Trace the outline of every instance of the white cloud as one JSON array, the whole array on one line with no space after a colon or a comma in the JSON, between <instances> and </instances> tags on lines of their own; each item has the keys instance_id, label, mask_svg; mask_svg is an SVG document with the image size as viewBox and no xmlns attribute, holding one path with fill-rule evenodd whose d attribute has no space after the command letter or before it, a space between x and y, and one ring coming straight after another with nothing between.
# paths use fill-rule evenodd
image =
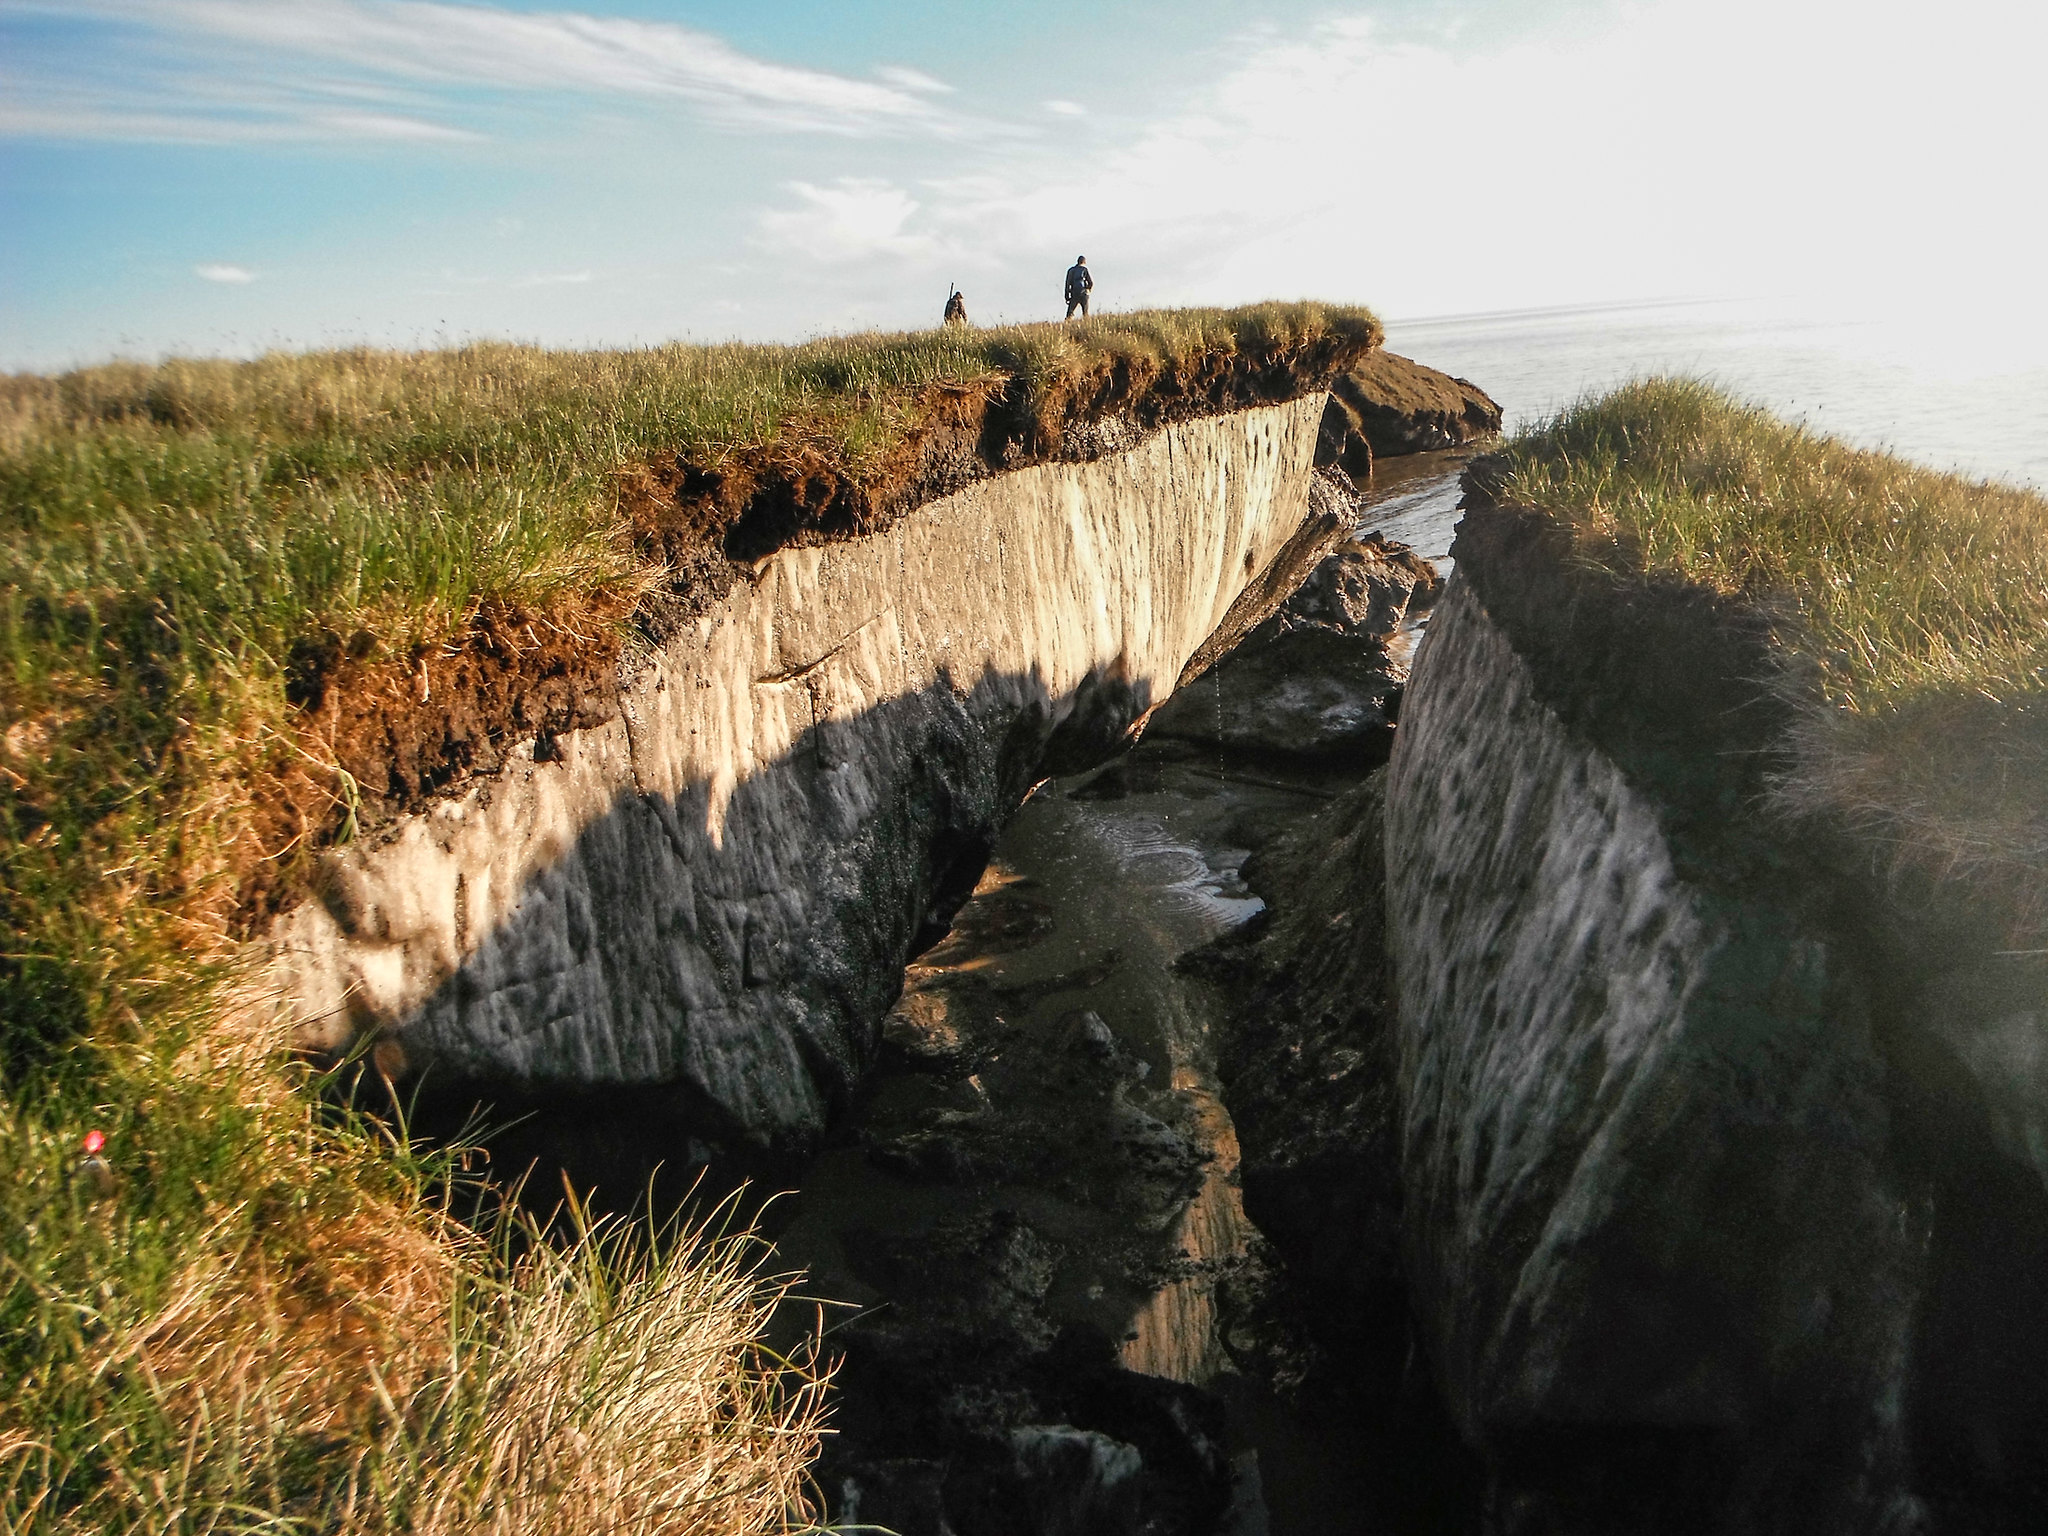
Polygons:
<instances>
[{"instance_id":1,"label":"white cloud","mask_svg":"<svg viewBox=\"0 0 2048 1536\"><path fill-rule=\"evenodd\" d=\"M93 52L36 68L32 54L11 56L0 69L0 137L220 144L361 139L420 142L471 142L481 136L421 114L432 107L379 83L291 73L246 60L231 60L223 50L206 60L183 58L173 48L156 58L112 36L95 36ZM18 0L0 0L0 18L23 8Z\"/></svg>"},{"instance_id":2,"label":"white cloud","mask_svg":"<svg viewBox=\"0 0 2048 1536\"><path fill-rule=\"evenodd\" d=\"M482 141L483 135L441 124L394 114L341 111L308 113L302 124L311 136L418 142L469 143Z\"/></svg>"},{"instance_id":3,"label":"white cloud","mask_svg":"<svg viewBox=\"0 0 2048 1536\"><path fill-rule=\"evenodd\" d=\"M1050 99L1043 102L1042 106L1045 111L1054 115L1070 117L1079 117L1087 115L1087 108L1081 104L1067 99Z\"/></svg>"},{"instance_id":4,"label":"white cloud","mask_svg":"<svg viewBox=\"0 0 2048 1536\"><path fill-rule=\"evenodd\" d=\"M248 268L239 265L220 263L199 264L193 269L196 276L210 282L237 285L255 282L257 274Z\"/></svg>"},{"instance_id":5,"label":"white cloud","mask_svg":"<svg viewBox=\"0 0 2048 1536\"><path fill-rule=\"evenodd\" d=\"M780 253L823 262L841 262L880 255L921 256L937 254L941 243L930 233L913 233L906 229L921 207L908 191L883 179L841 178L828 186L792 181L787 188L798 200L796 207L768 211L760 215L758 243Z\"/></svg>"},{"instance_id":6,"label":"white cloud","mask_svg":"<svg viewBox=\"0 0 2048 1536\"><path fill-rule=\"evenodd\" d=\"M874 81L777 63L744 54L713 34L673 24L568 11L538 12L427 0L76 0L63 14L122 24L130 34L113 46L140 53L135 68L106 68L96 80L13 72L1 130L94 137L165 137L161 121L191 120L181 137L243 137L248 115L226 108L215 85L249 76L284 82L269 108L257 110L258 125L283 119L303 133L340 138L474 138L467 130L438 126L432 117L465 109L449 92L560 93L676 101L720 126L861 135L895 131L957 131L926 99L947 87L919 71L885 67ZM398 84L420 110L396 114L336 111L331 101L376 89L378 82ZM145 67L166 51L210 59L214 75ZM11 0L0 11L48 11L47 5Z\"/></svg>"},{"instance_id":7,"label":"white cloud","mask_svg":"<svg viewBox=\"0 0 2048 1536\"><path fill-rule=\"evenodd\" d=\"M955 88L943 81L922 71L905 66L885 65L876 67L873 73L884 81L908 91L932 94L953 94Z\"/></svg>"},{"instance_id":8,"label":"white cloud","mask_svg":"<svg viewBox=\"0 0 2048 1536\"><path fill-rule=\"evenodd\" d=\"M592 282L593 272L585 271L549 274L533 274L512 285L517 288L527 288L562 285L580 285Z\"/></svg>"},{"instance_id":9,"label":"white cloud","mask_svg":"<svg viewBox=\"0 0 2048 1536\"><path fill-rule=\"evenodd\" d=\"M199 115L172 110L132 111L111 104L79 103L67 105L13 102L0 105L0 138L20 138L221 145L358 139L375 141L455 144L481 142L483 135L400 115L310 111L281 120Z\"/></svg>"}]
</instances>

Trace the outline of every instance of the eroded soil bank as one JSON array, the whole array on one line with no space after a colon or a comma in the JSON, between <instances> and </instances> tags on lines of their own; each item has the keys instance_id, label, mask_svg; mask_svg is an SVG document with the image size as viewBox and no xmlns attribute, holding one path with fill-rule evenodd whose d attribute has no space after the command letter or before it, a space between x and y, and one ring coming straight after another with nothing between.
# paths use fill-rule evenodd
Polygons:
<instances>
[{"instance_id":1,"label":"eroded soil bank","mask_svg":"<svg viewBox=\"0 0 2048 1536\"><path fill-rule=\"evenodd\" d=\"M757 576L646 659L620 697L619 719L513 752L501 771L321 860L321 893L274 924L271 945L311 1049L341 1051L368 1039L401 1085L425 1080L456 1104L564 1101L601 1089L647 1089L665 1116L627 1156L672 1164L692 1140L770 1157L806 1147L858 1087L908 955L969 891L996 833L1038 772L1110 752L1134 719L1172 690L1189 657L1310 522L1311 458L1323 401L1317 398L1170 427L1095 463L1038 467L967 488L862 540L778 552Z\"/></svg>"}]
</instances>

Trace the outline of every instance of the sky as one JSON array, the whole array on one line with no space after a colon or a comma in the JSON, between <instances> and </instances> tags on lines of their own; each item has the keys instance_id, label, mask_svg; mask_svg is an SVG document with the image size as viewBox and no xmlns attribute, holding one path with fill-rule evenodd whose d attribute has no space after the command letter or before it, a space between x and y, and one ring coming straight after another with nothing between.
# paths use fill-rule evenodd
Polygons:
<instances>
[{"instance_id":1,"label":"sky","mask_svg":"<svg viewBox=\"0 0 2048 1536\"><path fill-rule=\"evenodd\" d=\"M1086 252L1102 308L1307 297L1368 303L1393 319L1660 300L1759 299L1920 326L1936 315L2006 346L2048 338L2041 251L2048 7L2031 0L1274 0L1075 0L999 5L943 0L757 0L745 6L657 0L0 0L0 369L45 371L105 359L349 344L428 345L490 336L575 346L803 335L932 324L956 283L977 322L1057 317L1063 269Z\"/></svg>"}]
</instances>

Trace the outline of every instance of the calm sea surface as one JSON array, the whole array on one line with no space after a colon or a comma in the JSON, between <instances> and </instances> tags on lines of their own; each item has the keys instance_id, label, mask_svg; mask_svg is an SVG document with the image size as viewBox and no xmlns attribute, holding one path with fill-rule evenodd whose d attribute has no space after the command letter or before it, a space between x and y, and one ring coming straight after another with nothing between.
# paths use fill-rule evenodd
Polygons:
<instances>
[{"instance_id":1,"label":"calm sea surface","mask_svg":"<svg viewBox=\"0 0 2048 1536\"><path fill-rule=\"evenodd\" d=\"M1503 405L1510 430L1541 418L1580 397L1644 375L1678 373L1705 378L1790 418L1863 446L1883 448L1937 468L2048 490L2048 327L1999 318L1948 321L1804 317L1785 304L1743 302L1546 311L1388 323L1388 349L1475 382Z\"/></svg>"}]
</instances>

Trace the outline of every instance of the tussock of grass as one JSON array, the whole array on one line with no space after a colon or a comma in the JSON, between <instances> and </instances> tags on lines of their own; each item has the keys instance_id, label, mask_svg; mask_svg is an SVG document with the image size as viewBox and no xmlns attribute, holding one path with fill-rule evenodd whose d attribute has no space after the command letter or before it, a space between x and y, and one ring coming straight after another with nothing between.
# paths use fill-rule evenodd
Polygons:
<instances>
[{"instance_id":1,"label":"tussock of grass","mask_svg":"<svg viewBox=\"0 0 2048 1536\"><path fill-rule=\"evenodd\" d=\"M823 1385L807 1359L785 1363L758 1343L784 1290L758 1283L751 1237L693 1235L652 1253L639 1229L612 1223L591 1228L567 1251L537 1244L501 1290L476 1296L446 1373L414 1390L384 1449L414 1536L519 1536L629 1530L656 1532L780 1532L809 1523L806 1477L822 1431Z\"/></svg>"},{"instance_id":2,"label":"tussock of grass","mask_svg":"<svg viewBox=\"0 0 2048 1536\"><path fill-rule=\"evenodd\" d=\"M1847 817L1926 868L1995 885L2024 925L2039 922L2048 874L2048 501L2030 491L1938 473L1798 428L1696 381L1652 379L1576 406L1507 444L1494 492L1501 502L1533 506L1559 517L1590 541L1621 541L1647 569L1675 572L1721 591L1751 595L1786 616L1780 631L1790 661L1818 679L1818 706L1810 711L1780 793L1789 808Z\"/></svg>"},{"instance_id":3,"label":"tussock of grass","mask_svg":"<svg viewBox=\"0 0 2048 1536\"><path fill-rule=\"evenodd\" d=\"M805 1470L819 1434L822 1384L806 1358L780 1361L759 1348L764 1321L785 1290L756 1272L762 1249L749 1234L584 1224L569 1243L550 1243L510 1206L484 1222L456 1220L450 1200L481 1190L461 1174L459 1148L430 1153L294 1084L272 1010L219 977L202 978L154 1019L73 1046L98 1058L0 1098L0 1531L68 1536L261 1531L367 1536L469 1532L783 1532L809 1523ZM75 1164L83 1125L104 1128L115 1188L103 1196Z\"/></svg>"}]
</instances>

